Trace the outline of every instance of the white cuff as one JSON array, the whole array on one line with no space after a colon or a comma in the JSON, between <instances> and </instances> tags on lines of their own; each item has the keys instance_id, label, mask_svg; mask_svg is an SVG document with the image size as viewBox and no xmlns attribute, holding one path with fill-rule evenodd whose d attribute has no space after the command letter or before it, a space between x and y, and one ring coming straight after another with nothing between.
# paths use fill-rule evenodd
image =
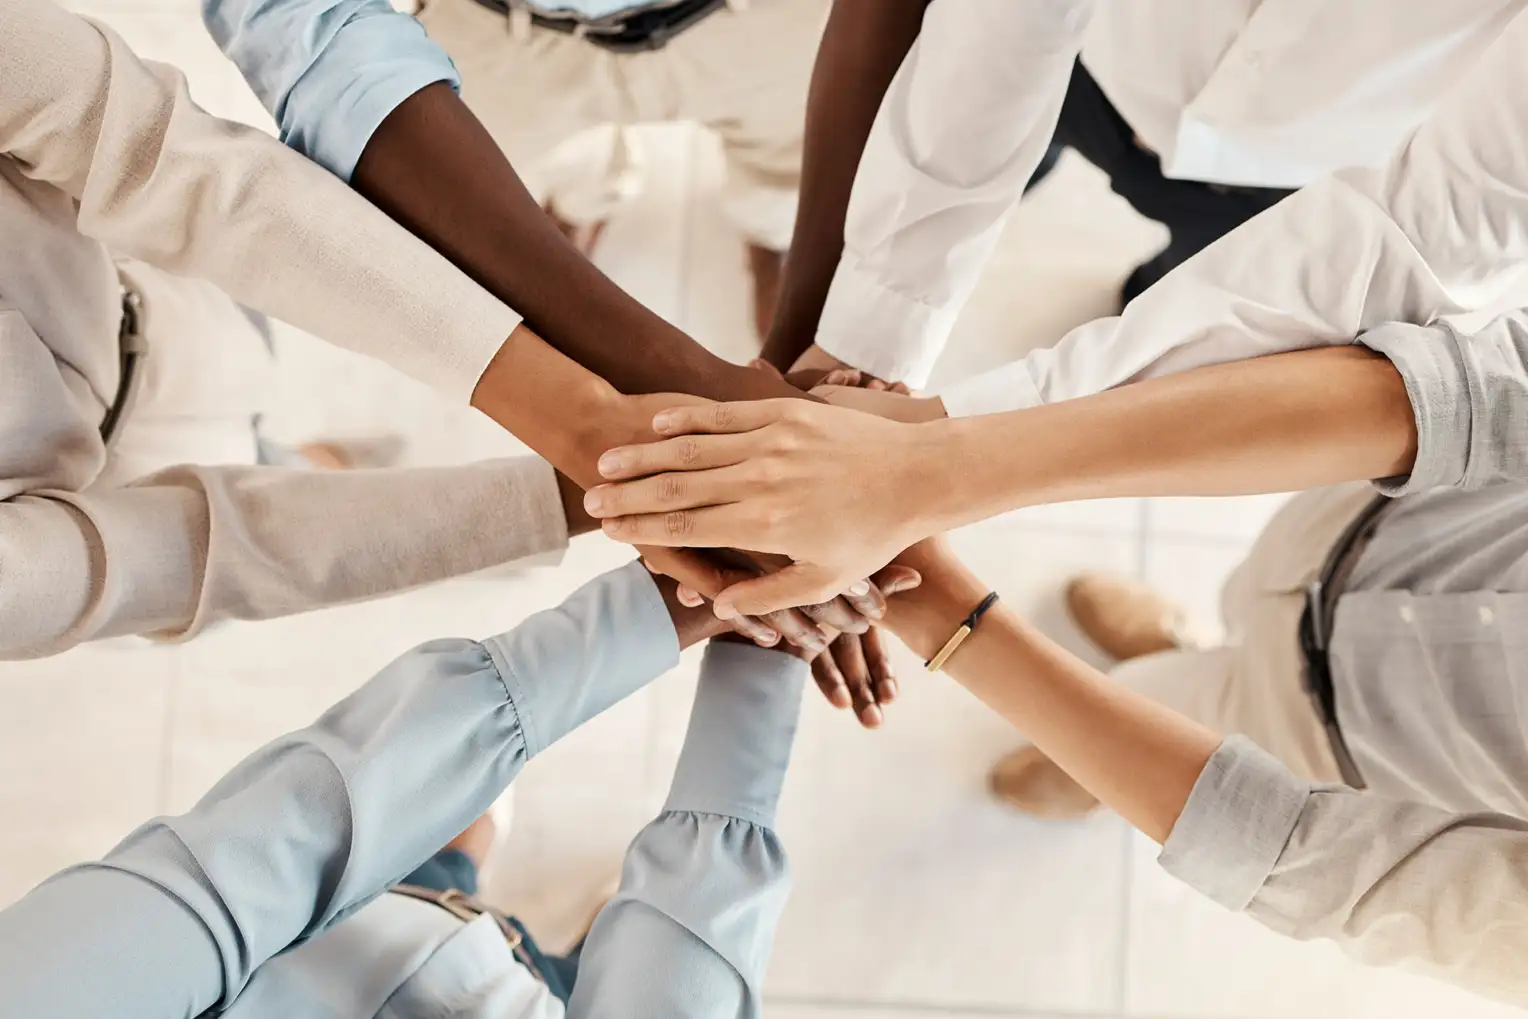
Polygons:
<instances>
[{"instance_id":1,"label":"white cuff","mask_svg":"<svg viewBox=\"0 0 1528 1019\"><path fill-rule=\"evenodd\" d=\"M1037 406L1044 402L1030 372L1027 359L1021 359L980 374L963 379L938 393L948 415L953 418L1005 412Z\"/></svg>"},{"instance_id":2,"label":"white cuff","mask_svg":"<svg viewBox=\"0 0 1528 1019\"><path fill-rule=\"evenodd\" d=\"M815 341L819 347L841 361L890 382L903 382L915 389L923 388L951 333L957 314L952 310L938 308L892 288L877 275L846 253L840 262L826 300Z\"/></svg>"}]
</instances>

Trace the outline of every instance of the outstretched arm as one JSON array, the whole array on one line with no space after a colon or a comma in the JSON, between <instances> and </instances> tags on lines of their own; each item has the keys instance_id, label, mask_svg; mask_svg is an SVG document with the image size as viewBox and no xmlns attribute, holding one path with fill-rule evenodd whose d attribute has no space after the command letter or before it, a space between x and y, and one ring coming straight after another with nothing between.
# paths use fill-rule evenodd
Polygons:
<instances>
[{"instance_id":1,"label":"outstretched arm","mask_svg":"<svg viewBox=\"0 0 1528 1019\"><path fill-rule=\"evenodd\" d=\"M1367 965L1405 966L1519 1006L1528 1004L1528 977L1521 963L1528 935L1528 822L1499 814L1459 814L1420 804L1304 781L1242 736L1225 738L1108 679L1044 637L999 602L945 665L949 675L1023 732L1041 752L1164 849L1159 861L1169 872L1228 909L1241 911L1278 933L1301 940L1328 939ZM981 581L935 542L911 551L905 562L922 572L923 586L892 605L887 625L921 655L932 656L988 590Z\"/></svg>"},{"instance_id":2,"label":"outstretched arm","mask_svg":"<svg viewBox=\"0 0 1528 1019\"><path fill-rule=\"evenodd\" d=\"M824 590L876 569L918 540L1016 507L1065 500L1172 494L1222 495L1291 490L1339 481L1407 475L1417 459L1418 431L1431 435L1422 397L1414 414L1406 379L1392 361L1363 349L1345 348L1294 353L1215 367L1120 388L1097 396L1000 415L917 424L894 422L843 408L772 401L680 408L664 413L661 442L612 450L601 464L608 479L630 479L591 490L584 505L619 540L697 546L739 542L792 557L795 567L738 585L717 599L718 611L748 611ZM1510 430L1527 417L1528 391L1511 371L1513 343L1485 345L1488 373L1476 362L1472 379L1497 378L1496 399L1479 401L1480 419L1450 403L1445 433L1472 435L1471 421L1491 420ZM907 402L907 397L857 391L851 395ZM1464 446L1449 461L1467 460Z\"/></svg>"},{"instance_id":3,"label":"outstretched arm","mask_svg":"<svg viewBox=\"0 0 1528 1019\"><path fill-rule=\"evenodd\" d=\"M407 653L311 725L255 751L184 816L151 820L100 861L63 871L0 913L0 1014L44 1019L102 1015L141 1019L203 1014L231 1003L265 960L338 924L422 862L487 808L533 755L673 666L681 648L715 632L705 614L680 608L637 563L594 580L557 608L537 614L505 634L484 641L438 640Z\"/></svg>"}]
</instances>

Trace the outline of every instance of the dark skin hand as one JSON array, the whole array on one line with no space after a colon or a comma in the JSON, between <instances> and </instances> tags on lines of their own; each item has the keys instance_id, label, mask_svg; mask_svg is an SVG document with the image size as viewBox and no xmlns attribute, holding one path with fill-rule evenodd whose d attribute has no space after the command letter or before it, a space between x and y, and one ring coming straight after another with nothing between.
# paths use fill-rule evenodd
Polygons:
<instances>
[{"instance_id":1,"label":"dark skin hand","mask_svg":"<svg viewBox=\"0 0 1528 1019\"><path fill-rule=\"evenodd\" d=\"M720 359L621 290L578 252L530 194L492 138L448 85L439 83L420 90L396 108L370 138L350 182L356 190L522 315L528 327L552 346L626 394L681 392L716 400L742 400L804 395L784 382Z\"/></svg>"},{"instance_id":2,"label":"dark skin hand","mask_svg":"<svg viewBox=\"0 0 1528 1019\"><path fill-rule=\"evenodd\" d=\"M809 93L801 187L796 221L771 331L761 356L783 372L813 343L821 313L843 249L845 219L853 183L870 130L887 88L918 36L929 0L835 0L818 52Z\"/></svg>"},{"instance_id":3,"label":"dark skin hand","mask_svg":"<svg viewBox=\"0 0 1528 1019\"><path fill-rule=\"evenodd\" d=\"M494 141L450 87L442 83L422 89L396 108L370 138L350 182L354 188L524 316L526 329L605 381L619 394L683 393L714 399L811 398L782 379L721 360L623 292L580 254L530 195ZM623 410L579 415L554 402L545 420L565 425L576 442L541 442L508 420L507 408L526 401L524 380L500 353L479 382L472 404L522 439L577 484L595 483L599 477L588 470L599 454L640 430ZM840 630L864 629L885 605L876 593L774 616L766 621L791 643L817 647L827 639L808 617ZM755 569L733 559L727 567ZM767 631L755 625L752 635L761 639Z\"/></svg>"}]
</instances>

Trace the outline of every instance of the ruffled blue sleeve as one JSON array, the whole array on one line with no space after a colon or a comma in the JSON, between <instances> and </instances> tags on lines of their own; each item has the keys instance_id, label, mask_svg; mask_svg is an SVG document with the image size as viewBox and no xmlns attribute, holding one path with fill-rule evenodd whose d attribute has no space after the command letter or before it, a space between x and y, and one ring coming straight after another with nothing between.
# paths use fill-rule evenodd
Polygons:
<instances>
[{"instance_id":1,"label":"ruffled blue sleeve","mask_svg":"<svg viewBox=\"0 0 1528 1019\"><path fill-rule=\"evenodd\" d=\"M265 960L337 924L403 877L484 811L534 754L677 663L678 641L660 594L644 567L636 563L592 581L557 608L537 614L506 634L483 642L442 639L408 652L310 726L273 741L237 766L186 814L146 823L101 861L73 868L49 880L0 914L0 1015L43 1019L109 1015L122 1019L194 1016L229 1004Z\"/></svg>"},{"instance_id":2,"label":"ruffled blue sleeve","mask_svg":"<svg viewBox=\"0 0 1528 1019\"><path fill-rule=\"evenodd\" d=\"M790 756L808 666L786 653L739 644L714 642L707 650L687 737L664 812L638 835L627 855L620 890L596 921L583 951L579 976L568 1012L569 1017L622 1016L641 1019L762 1015L762 982L776 928L789 892L789 873L785 853L773 829L776 808Z\"/></svg>"}]
</instances>

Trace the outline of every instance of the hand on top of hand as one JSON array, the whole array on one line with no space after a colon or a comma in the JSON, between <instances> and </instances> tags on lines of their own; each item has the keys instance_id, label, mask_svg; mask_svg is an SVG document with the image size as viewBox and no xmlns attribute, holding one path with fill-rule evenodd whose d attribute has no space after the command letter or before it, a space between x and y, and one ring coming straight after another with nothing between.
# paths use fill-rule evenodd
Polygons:
<instances>
[{"instance_id":1,"label":"hand on top of hand","mask_svg":"<svg viewBox=\"0 0 1528 1019\"><path fill-rule=\"evenodd\" d=\"M862 633L838 633L825 650L815 651L793 646L789 652L810 662L816 684L832 706L839 709L850 709L864 728L878 728L884 719L884 712L898 694L895 672L881 630L873 627ZM922 582L916 569L895 564L878 573L872 582L889 598L914 589ZM700 594L681 585L677 591L678 602L689 607L699 607L706 602Z\"/></svg>"},{"instance_id":2,"label":"hand on top of hand","mask_svg":"<svg viewBox=\"0 0 1528 1019\"><path fill-rule=\"evenodd\" d=\"M863 582L905 548L938 528L922 510L939 474L950 468L938 437L923 428L797 399L673 408L655 417L654 430L668 439L610 450L600 461L600 472L615 483L597 486L587 493L586 510L603 521L606 534L633 544L700 547L740 547L788 556L796 561L779 572L731 586L716 599L722 618L826 601L842 591L858 592Z\"/></svg>"}]
</instances>

